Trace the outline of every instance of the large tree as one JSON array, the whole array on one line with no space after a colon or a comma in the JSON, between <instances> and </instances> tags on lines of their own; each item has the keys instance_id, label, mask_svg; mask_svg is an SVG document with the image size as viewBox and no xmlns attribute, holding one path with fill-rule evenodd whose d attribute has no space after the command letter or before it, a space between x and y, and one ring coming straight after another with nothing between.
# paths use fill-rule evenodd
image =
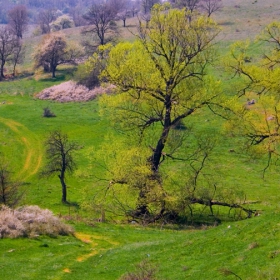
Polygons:
<instances>
[{"instance_id":1,"label":"large tree","mask_svg":"<svg viewBox=\"0 0 280 280\"><path fill-rule=\"evenodd\" d=\"M34 56L35 64L35 68L43 67L45 71L48 71L52 73L52 77L55 78L55 73L58 65L69 63L75 64L76 59L81 55L81 51L78 45L72 45L67 42L63 34L54 33L56 34L51 34L45 35L35 51Z\"/></svg>"},{"instance_id":2,"label":"large tree","mask_svg":"<svg viewBox=\"0 0 280 280\"><path fill-rule=\"evenodd\" d=\"M161 6L157 5L152 11L152 16L149 26L141 25L139 35L136 41L132 43L121 43L111 49L104 74L108 81L119 88L120 94L112 96L104 96L101 101L113 117L112 121L133 135L133 133L140 136L140 144L135 142L130 138L129 142L118 147L114 140L114 155L110 158L114 163L109 169L113 178L110 183L109 189L121 185L125 188L132 189L137 192L136 210L129 213L134 217L149 217L154 211L153 219L157 219L169 211L173 211L179 205L184 205L185 209L193 204L202 204L211 207L215 205L222 205L235 208L236 204L224 201L215 201L210 193L216 193L214 185L212 191L204 191L199 195L197 183L198 178L213 147L211 143L211 137L198 137L197 146L190 154L186 156L186 149L180 129L183 121L190 119L205 107L215 110L222 105L224 97L217 81L208 75L208 66L216 58L213 49L219 30L215 23L207 17L194 15L191 22L185 20L190 12L185 10L167 9L168 5ZM191 180L187 175L186 169L179 165L177 171L173 164L167 168L166 163L172 161L182 162L187 160L194 175ZM181 185L181 189L175 192L171 185ZM174 178L172 173L177 173Z\"/></svg>"},{"instance_id":3,"label":"large tree","mask_svg":"<svg viewBox=\"0 0 280 280\"><path fill-rule=\"evenodd\" d=\"M26 31L28 23L28 14L26 6L22 5L17 5L8 12L8 25L10 29L13 33L15 35L20 39L22 39L24 31L25 32Z\"/></svg>"},{"instance_id":4,"label":"large tree","mask_svg":"<svg viewBox=\"0 0 280 280\"><path fill-rule=\"evenodd\" d=\"M45 167L41 174L44 176L50 176L57 175L60 181L62 189L62 202L65 203L67 202L67 195L66 174L68 173L72 174L76 167L76 163L73 157L73 153L80 148L77 143L73 142L68 139L68 135L63 133L59 131L51 132L45 142L46 147L46 151L47 163Z\"/></svg>"}]
</instances>

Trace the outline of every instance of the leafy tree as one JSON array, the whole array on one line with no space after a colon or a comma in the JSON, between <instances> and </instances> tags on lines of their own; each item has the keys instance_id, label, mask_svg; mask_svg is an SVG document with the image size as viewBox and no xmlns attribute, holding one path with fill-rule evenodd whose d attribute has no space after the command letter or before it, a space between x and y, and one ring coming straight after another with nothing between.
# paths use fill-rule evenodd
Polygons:
<instances>
[{"instance_id":1,"label":"leafy tree","mask_svg":"<svg viewBox=\"0 0 280 280\"><path fill-rule=\"evenodd\" d=\"M280 127L279 123L280 115L279 84L280 62L280 22L273 22L267 26L259 36L257 43L263 42L266 52L262 57L252 57L252 53L250 53L250 42L237 42L231 46L230 60L228 60L227 67L237 80L234 87L239 86L238 94L245 104L245 108L242 113L237 115L239 119L234 119L234 123L228 128L235 133L244 136L248 139L248 144L255 154L261 154L266 153L268 156L268 166L273 158L279 159Z\"/></svg>"},{"instance_id":2,"label":"leafy tree","mask_svg":"<svg viewBox=\"0 0 280 280\"><path fill-rule=\"evenodd\" d=\"M84 64L80 64L75 74L75 79L78 83L83 85L91 89L95 87L100 85L102 81L100 81L100 75L105 68L106 68L106 64L108 57L108 55L113 45L109 44L105 44L107 45L100 45L97 50Z\"/></svg>"},{"instance_id":3,"label":"leafy tree","mask_svg":"<svg viewBox=\"0 0 280 280\"><path fill-rule=\"evenodd\" d=\"M76 163L73 157L74 152L80 149L77 143L73 142L69 140L67 134L63 134L62 132L58 131L53 131L48 137L45 142L46 146L46 150L47 164L44 169L41 173L42 176L49 176L58 175L62 188L62 202L65 203L67 202L67 186L65 181L67 172L68 173L72 174L76 167Z\"/></svg>"},{"instance_id":4,"label":"leafy tree","mask_svg":"<svg viewBox=\"0 0 280 280\"><path fill-rule=\"evenodd\" d=\"M28 14L26 6L22 5L17 5L8 12L8 25L13 34L17 36L21 40L23 36L23 32L26 31L28 23Z\"/></svg>"},{"instance_id":5,"label":"leafy tree","mask_svg":"<svg viewBox=\"0 0 280 280\"><path fill-rule=\"evenodd\" d=\"M74 26L74 22L73 21L70 17L66 15L61 15L63 16L58 17L55 21L51 23L51 29L54 31L58 31L64 29L70 28Z\"/></svg>"},{"instance_id":6,"label":"leafy tree","mask_svg":"<svg viewBox=\"0 0 280 280\"><path fill-rule=\"evenodd\" d=\"M217 192L214 184L212 191L202 188L199 192L198 183L198 178L204 168L214 146L209 136L198 137L197 144L188 155L183 131L174 129L185 120L191 120L191 116L207 107L213 110L223 107L224 97L220 88L219 82L207 75L208 65L216 58L213 48L219 29L209 17L194 15L191 23L185 19L190 13L185 10L168 9L168 5L158 6L153 9L150 23L148 27L140 25L140 33L136 41L132 43L127 42L121 43L112 48L107 63L107 67L103 74L109 82L117 86L121 93L117 95L102 97L101 102L105 109L109 111L113 122L121 129L129 133L129 141L118 145L117 141L108 143L114 151L112 155L106 154L105 163L112 177L108 189L117 188L124 197L129 193L133 194L136 200L128 199L128 206L123 208L129 216L154 220L166 215L174 217L190 208L192 204L200 204L208 206L220 205L243 209L242 207L226 199L227 195L220 195L221 201L215 201L212 194ZM190 175L186 176L186 164L189 164ZM133 139L135 134L140 136L140 143ZM116 190L113 196L117 196ZM191 142L196 143L193 138ZM134 204L136 209L132 210ZM117 201L121 202L118 196Z\"/></svg>"},{"instance_id":7,"label":"leafy tree","mask_svg":"<svg viewBox=\"0 0 280 280\"><path fill-rule=\"evenodd\" d=\"M76 64L75 60L80 56L81 56L81 52L79 46L74 44L68 44L63 34L59 34L49 34L44 36L43 39L35 51L34 56L35 64L35 68L43 67L45 71L48 71L52 73L52 77L55 78L55 73L58 65L67 63Z\"/></svg>"}]
</instances>

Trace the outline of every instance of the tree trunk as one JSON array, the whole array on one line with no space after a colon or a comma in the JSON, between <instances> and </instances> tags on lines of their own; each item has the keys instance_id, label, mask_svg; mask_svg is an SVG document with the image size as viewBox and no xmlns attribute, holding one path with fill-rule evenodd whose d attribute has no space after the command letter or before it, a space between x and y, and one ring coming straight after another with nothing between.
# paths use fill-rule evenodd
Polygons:
<instances>
[{"instance_id":1,"label":"tree trunk","mask_svg":"<svg viewBox=\"0 0 280 280\"><path fill-rule=\"evenodd\" d=\"M5 60L2 60L0 72L0 78L2 81L2 78L5 78L4 71Z\"/></svg>"},{"instance_id":2,"label":"tree trunk","mask_svg":"<svg viewBox=\"0 0 280 280\"><path fill-rule=\"evenodd\" d=\"M62 189L62 203L67 203L67 187L64 179L64 175L62 171L61 175L58 175L59 178L61 183Z\"/></svg>"},{"instance_id":3,"label":"tree trunk","mask_svg":"<svg viewBox=\"0 0 280 280\"><path fill-rule=\"evenodd\" d=\"M164 125L163 130L157 144L156 148L155 148L152 156L151 157L151 168L154 172L158 171L159 165L160 165L160 161L162 156L162 152L165 146L166 141L168 137L171 127L171 104L170 97L168 94L165 99L165 106L166 110L165 114Z\"/></svg>"},{"instance_id":4,"label":"tree trunk","mask_svg":"<svg viewBox=\"0 0 280 280\"><path fill-rule=\"evenodd\" d=\"M47 63L45 62L43 66L44 70L44 72L50 72L50 67L49 63Z\"/></svg>"},{"instance_id":5,"label":"tree trunk","mask_svg":"<svg viewBox=\"0 0 280 280\"><path fill-rule=\"evenodd\" d=\"M126 27L126 19L123 19L123 27Z\"/></svg>"},{"instance_id":6,"label":"tree trunk","mask_svg":"<svg viewBox=\"0 0 280 280\"><path fill-rule=\"evenodd\" d=\"M160 162L161 164L162 153L171 128L171 112L172 108L171 97L167 93L165 100L165 113L164 124L162 132L155 148L152 155L149 159L151 167L153 174L150 179L157 182L157 183L161 184L160 176L157 172L159 168ZM150 214L149 212L148 203L150 203L146 201L147 195L150 191L149 187L142 187L139 193L137 206L136 210L134 214L136 217L143 216L147 216L148 219ZM164 201L161 201L162 206L159 212L157 220L165 211L165 205Z\"/></svg>"},{"instance_id":7,"label":"tree trunk","mask_svg":"<svg viewBox=\"0 0 280 280\"><path fill-rule=\"evenodd\" d=\"M57 77L55 75L56 67L52 67L52 78L53 78Z\"/></svg>"},{"instance_id":8,"label":"tree trunk","mask_svg":"<svg viewBox=\"0 0 280 280\"><path fill-rule=\"evenodd\" d=\"M104 39L105 41L103 33L100 37L100 41L101 45L104 45L105 43Z\"/></svg>"}]
</instances>

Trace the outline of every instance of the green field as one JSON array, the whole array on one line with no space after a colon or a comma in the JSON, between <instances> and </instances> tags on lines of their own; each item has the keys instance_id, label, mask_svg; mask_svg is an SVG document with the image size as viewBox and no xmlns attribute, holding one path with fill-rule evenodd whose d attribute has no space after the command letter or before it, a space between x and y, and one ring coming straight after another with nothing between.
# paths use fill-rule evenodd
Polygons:
<instances>
[{"instance_id":1,"label":"green field","mask_svg":"<svg viewBox=\"0 0 280 280\"><path fill-rule=\"evenodd\" d=\"M100 114L99 98L89 102L79 102L63 103L37 99L36 94L48 87L72 79L75 68L69 67L60 67L57 72L57 78L53 79L40 73L33 75L31 59L32 51L29 47L25 64L19 67L22 76L12 81L4 81L0 83L0 152L4 154L13 172L13 179L24 183L23 187L25 192L22 204L35 205L49 209L61 217L75 229L75 236L61 236L54 238L43 236L33 238L0 239L0 251L1 265L0 280L37 279L73 280L78 279L118 279L127 272L139 271L138 265L143 262L155 272L157 279L260 279L280 279L280 203L279 184L280 180L279 167L274 164L263 173L267 163L267 158L244 152L244 139L232 137L224 128L222 120L207 110L193 116L186 125L195 127L198 131L216 135L218 145L211 156L211 165L204 171L211 175L216 183L225 189L234 189L245 195L246 206L257 211L255 216L250 219L237 220L229 218L228 211L218 207L215 209L222 221L218 224L214 223L207 210L201 207L197 208L194 216L197 220L178 225L164 224L156 224L144 225L128 222L122 217L116 217L110 213L106 213L106 222L99 222L100 214L91 207L91 197L105 188L109 183L103 180L105 171L96 158L109 133L119 140L123 136L111 126L109 117ZM228 47L233 41L254 38L266 24L274 20L278 20L280 5L277 0L261 1L241 1L223 0L224 9L213 16L224 29L219 36L219 58L224 57L228 51ZM40 178L39 174L45 162L44 140L50 131L61 130L69 135L70 139L75 141L83 147L75 154L78 168L72 176L67 177L68 195L69 205L61 204L61 187L58 178ZM127 20L128 30L122 29L122 39L133 40L137 18ZM80 41L79 29L66 30L66 35ZM42 118L43 110L47 107L56 114L56 118ZM230 94L234 93L234 87L227 81L224 85L224 91ZM28 43L31 46L39 42L39 38L31 38ZM262 49L257 47L250 52L261 53ZM214 73L224 77L219 68Z\"/></svg>"}]
</instances>

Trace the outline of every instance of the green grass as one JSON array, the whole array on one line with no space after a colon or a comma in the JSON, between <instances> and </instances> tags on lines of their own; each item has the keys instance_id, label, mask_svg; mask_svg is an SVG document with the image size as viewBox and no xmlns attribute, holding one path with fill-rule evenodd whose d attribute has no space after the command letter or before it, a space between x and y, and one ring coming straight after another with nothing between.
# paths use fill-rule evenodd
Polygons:
<instances>
[{"instance_id":1,"label":"green grass","mask_svg":"<svg viewBox=\"0 0 280 280\"><path fill-rule=\"evenodd\" d=\"M81 224L76 225L76 232L83 232L84 236L88 243L81 242L73 237L60 237L56 239L41 237L31 240L18 239L14 240L2 240L0 249L1 257L1 279L19 279L95 279L102 280L117 279L126 272L135 270L134 265L146 260L156 268L158 279L224 279L227 271L231 271L243 279L273 279L280 274L279 262L280 254L279 240L280 236L279 221L279 215L271 214L251 219L201 230L188 229L182 230L171 230L155 228L144 228L137 226L120 226L109 224L98 224L93 227L88 227Z\"/></svg>"},{"instance_id":2,"label":"green grass","mask_svg":"<svg viewBox=\"0 0 280 280\"><path fill-rule=\"evenodd\" d=\"M102 170L89 170L88 151L92 148L98 148L111 128L105 118L101 119L98 113L98 100L84 103L60 103L38 100L33 97L30 86L39 91L43 87L51 85L58 80L32 80L28 78L20 81L0 84L2 92L0 96L0 136L1 150L9 159L15 173L27 182L26 189L25 204L37 204L44 208L49 208L57 214L66 215L73 219L73 224L77 232L89 235L90 243L84 243L73 237L60 237L55 239L44 237L32 240L23 239L11 240L1 240L0 252L1 258L1 279L117 279L126 272L135 270L134 265L146 259L157 268L158 279L224 279L225 274L232 272L244 279L272 279L280 273L277 265L280 249L278 244L279 236L279 200L278 189L279 175L276 169L271 169L263 181L262 172L265 162L251 159L245 155L239 140L222 136L219 147L215 150L209 172L213 173L221 186L227 188L241 188L246 194L247 200L254 203L250 207L260 210L261 216L238 222L223 222L221 226L199 230L191 227L170 229L164 224L148 228L132 225L124 226L120 225L96 223L97 217L73 205L65 206L60 203L61 191L57 177L48 180L38 178L38 172L32 173L36 165L36 158L43 150L43 139L50 130L61 129L69 134L70 138L81 144L84 148L77 154L79 171L68 179L69 191L68 196L70 202L81 204L83 198L83 189L92 188L98 184L90 174L102 174ZM220 134L221 119L211 117L210 113L206 111L200 115L194 116L192 120L193 125L203 131L207 129L209 133ZM23 172L27 149L21 138L26 137L30 146L36 149L37 154L33 155L33 165ZM47 106L58 116L54 118L42 118L42 111ZM85 215L92 220L93 227L74 221ZM15 130L8 126L9 121L17 123ZM30 90L25 94L20 93L23 87ZM228 152L233 148L235 153ZM83 261L77 261L81 256ZM44 161L43 157L40 168Z\"/></svg>"},{"instance_id":3,"label":"green grass","mask_svg":"<svg viewBox=\"0 0 280 280\"><path fill-rule=\"evenodd\" d=\"M56 178L48 180L40 180L38 176L38 172L42 166L44 159L43 153L44 141L50 131L59 129L68 133L70 139L77 142L85 148L78 152L77 158L80 174L87 169L88 163L87 152L90 147L97 147L102 140L101 135L105 135L107 123L106 120L101 120L97 112L98 108L97 102L77 103L71 103L63 104L50 101L39 100L33 97L32 92L38 92L44 88L52 85L60 80L59 78L54 81L45 79L37 81L28 79L18 81L1 83L0 88L1 93L0 98L0 142L1 144L0 149L9 160L15 174L21 173L18 179L33 183L33 189L28 190L26 196L30 204L38 204L42 203L45 207L50 206L50 202L48 198L54 196L50 200L59 203L60 197L60 189L58 180ZM69 176L69 199L73 201L79 196L80 185L84 185L83 179L75 180ZM49 107L56 116L55 118L43 118L42 116L44 107ZM27 160L27 153L31 157L29 168L22 173Z\"/></svg>"}]
</instances>

